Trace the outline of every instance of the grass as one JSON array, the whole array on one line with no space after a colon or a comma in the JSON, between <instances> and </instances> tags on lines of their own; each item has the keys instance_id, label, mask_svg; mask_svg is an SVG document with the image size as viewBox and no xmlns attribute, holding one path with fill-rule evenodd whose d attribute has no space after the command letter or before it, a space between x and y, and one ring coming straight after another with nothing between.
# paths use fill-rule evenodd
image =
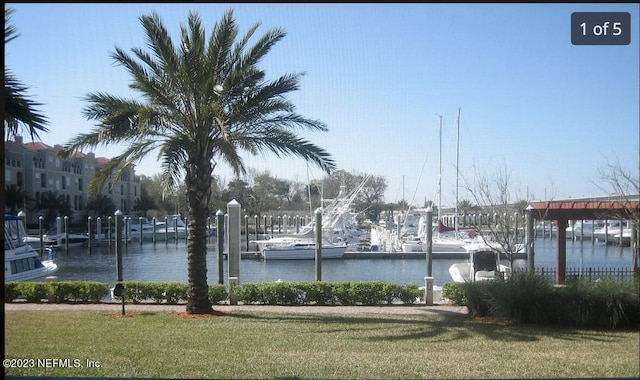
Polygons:
<instances>
[{"instance_id":1,"label":"grass","mask_svg":"<svg viewBox=\"0 0 640 380\"><path fill-rule=\"evenodd\" d=\"M94 311L5 311L5 357L9 359L35 359L36 368L5 368L5 374L11 376L189 378L275 378L286 379L319 378L324 379L513 378L606 377L637 377L640 372L638 360L639 332L601 331L523 326L510 326L474 321L469 318L435 314L413 315L336 315L235 312L222 316L193 319L180 318L168 312L149 312L123 318ZM38 368L37 359L80 359L81 368ZM101 362L99 368L87 368L86 360Z\"/></svg>"}]
</instances>

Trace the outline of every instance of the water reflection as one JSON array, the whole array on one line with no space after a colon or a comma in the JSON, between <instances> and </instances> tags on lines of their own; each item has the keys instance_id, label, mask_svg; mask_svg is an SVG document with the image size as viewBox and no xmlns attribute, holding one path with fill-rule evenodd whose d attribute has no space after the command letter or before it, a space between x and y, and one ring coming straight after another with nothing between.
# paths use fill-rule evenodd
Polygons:
<instances>
[{"instance_id":1,"label":"water reflection","mask_svg":"<svg viewBox=\"0 0 640 380\"><path fill-rule=\"evenodd\" d=\"M187 282L187 261L186 242L180 241L167 243L130 243L123 246L123 280ZM322 281L366 281L375 280L406 284L413 283L423 286L426 269L425 259L359 259L357 260L326 260L322 262ZM68 252L60 248L57 253L57 261L59 268L57 275L59 280L88 280L113 283L116 277L115 270L115 247L104 244L100 246L70 248ZM315 263L311 260L280 260L274 261L242 260L240 266L240 282L315 281ZM629 247L606 246L602 243L580 242L572 242L567 240L567 268L629 267L631 263L631 252ZM538 239L535 243L535 267L551 268L555 266L556 240ZM434 259L433 266L434 284L439 285L450 281L448 267L461 260L448 260ZM217 255L214 244L209 244L207 257L208 281L211 284L218 282ZM514 262L515 267L526 268L526 260L520 259ZM225 260L223 280L227 278L227 266Z\"/></svg>"}]
</instances>

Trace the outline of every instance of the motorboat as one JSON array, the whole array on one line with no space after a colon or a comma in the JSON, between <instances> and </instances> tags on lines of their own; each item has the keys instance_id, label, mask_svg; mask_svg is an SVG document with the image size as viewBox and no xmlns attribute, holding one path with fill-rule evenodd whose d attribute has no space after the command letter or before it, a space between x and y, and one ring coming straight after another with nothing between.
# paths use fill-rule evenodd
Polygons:
<instances>
[{"instance_id":1,"label":"motorboat","mask_svg":"<svg viewBox=\"0 0 640 380\"><path fill-rule=\"evenodd\" d=\"M316 247L316 243L308 239L295 239L288 243L284 243L268 246L270 245L262 246L261 253L264 260L311 260L315 259ZM343 257L347 248L347 244L333 244L328 242L321 245L321 259L339 259Z\"/></svg>"},{"instance_id":2,"label":"motorboat","mask_svg":"<svg viewBox=\"0 0 640 380\"><path fill-rule=\"evenodd\" d=\"M485 250L478 251L474 250L469 250L469 262L457 263L450 266L449 272L454 282L462 283L480 281L492 281L500 278L504 278L508 276L510 272L509 266L499 264L497 252Z\"/></svg>"},{"instance_id":3,"label":"motorboat","mask_svg":"<svg viewBox=\"0 0 640 380\"><path fill-rule=\"evenodd\" d=\"M614 241L616 234L620 234L624 229L624 225L621 221L617 220L608 220L604 222L602 227L593 230L593 234L594 238L598 241Z\"/></svg>"},{"instance_id":4,"label":"motorboat","mask_svg":"<svg viewBox=\"0 0 640 380\"><path fill-rule=\"evenodd\" d=\"M5 249L4 253L5 261L5 282L24 281L43 279L56 273L58 269L57 264L52 259L48 260L41 260L36 250L25 241L26 234L24 226L21 219L17 216L5 214L4 218L5 224ZM47 254L53 258L54 252L51 248L47 248Z\"/></svg>"},{"instance_id":5,"label":"motorboat","mask_svg":"<svg viewBox=\"0 0 640 380\"><path fill-rule=\"evenodd\" d=\"M581 240L590 239L594 236L594 231L604 228L604 221L600 220L579 220L574 223L566 228L566 239L577 239Z\"/></svg>"},{"instance_id":6,"label":"motorboat","mask_svg":"<svg viewBox=\"0 0 640 380\"><path fill-rule=\"evenodd\" d=\"M61 247L67 245L67 238L68 240L68 246L72 247L83 246L88 244L89 238L88 234L78 233L65 233L58 230L55 228L46 232L43 236L43 241L46 246L52 246Z\"/></svg>"}]
</instances>

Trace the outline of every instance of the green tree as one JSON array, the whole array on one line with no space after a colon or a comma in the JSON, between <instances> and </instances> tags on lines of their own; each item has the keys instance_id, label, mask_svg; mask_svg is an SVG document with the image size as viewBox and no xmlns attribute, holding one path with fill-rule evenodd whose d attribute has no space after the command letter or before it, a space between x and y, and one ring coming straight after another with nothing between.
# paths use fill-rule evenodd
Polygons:
<instances>
[{"instance_id":1,"label":"green tree","mask_svg":"<svg viewBox=\"0 0 640 380\"><path fill-rule=\"evenodd\" d=\"M11 184L5 186L5 201L4 201L6 208L8 208L10 213L15 215L20 209L24 210L29 199L26 192L20 187L15 184Z\"/></svg>"},{"instance_id":2,"label":"green tree","mask_svg":"<svg viewBox=\"0 0 640 380\"><path fill-rule=\"evenodd\" d=\"M254 212L253 205L253 193L251 188L247 182L237 178L228 183L227 188L223 193L225 199L230 200L234 199L241 204L241 205L247 212L252 213Z\"/></svg>"},{"instance_id":3,"label":"green tree","mask_svg":"<svg viewBox=\"0 0 640 380\"><path fill-rule=\"evenodd\" d=\"M113 216L116 210L116 207L111 197L102 194L98 194L91 197L87 200L87 211L91 212L95 217L101 217L101 219L106 220L109 216Z\"/></svg>"},{"instance_id":4,"label":"green tree","mask_svg":"<svg viewBox=\"0 0 640 380\"><path fill-rule=\"evenodd\" d=\"M289 74L268 81L265 73L257 64L286 33L280 29L271 29L249 47L249 43L260 24L254 24L242 38L238 39L239 29L230 10L214 26L208 40L198 14L190 12L186 26L182 24L180 42L175 46L158 14L140 16L150 52L140 48L132 49L133 57L117 47L112 56L115 61L125 67L132 77L130 87L143 95L130 100L98 92L87 95L86 100L89 104L84 111L86 116L99 122L98 127L89 133L76 136L64 148L61 155L68 156L82 148L92 148L100 145L125 144L126 150L115 158L91 180L90 189L98 189L114 172L116 181L123 171L158 148L164 184L169 188L184 180L189 217L188 254L188 298L186 308L187 313L206 313L212 310L208 295L206 258L206 231L211 195L212 172L219 163L226 163L238 175L247 172L240 154L244 151L254 155L272 153L277 156L294 155L314 163L327 172L335 167L330 153L293 133L299 129L327 131L325 124L296 114L294 105L285 96L298 88L301 74Z\"/></svg>"},{"instance_id":5,"label":"green tree","mask_svg":"<svg viewBox=\"0 0 640 380\"><path fill-rule=\"evenodd\" d=\"M37 202L35 207L37 211L43 211L44 213L43 218L46 225L50 227L54 227L54 222L58 216L62 217L67 215L71 219L72 214L70 206L64 194L60 194L56 191L44 191L41 195Z\"/></svg>"},{"instance_id":6,"label":"green tree","mask_svg":"<svg viewBox=\"0 0 640 380\"><path fill-rule=\"evenodd\" d=\"M39 139L38 132L48 132L46 125L49 121L35 108L41 104L29 99L26 92L28 88L13 76L5 65L5 78L4 101L5 113L4 117L5 129L5 134L7 139L14 137L20 133L20 126L25 126L32 140ZM10 23L10 15L15 11L12 9L5 9L5 45L9 42L18 37L17 31Z\"/></svg>"},{"instance_id":7,"label":"green tree","mask_svg":"<svg viewBox=\"0 0 640 380\"><path fill-rule=\"evenodd\" d=\"M147 217L147 212L153 209L157 209L157 204L154 199L149 195L144 187L141 186L140 197L135 200L133 210L142 212L144 217Z\"/></svg>"}]
</instances>

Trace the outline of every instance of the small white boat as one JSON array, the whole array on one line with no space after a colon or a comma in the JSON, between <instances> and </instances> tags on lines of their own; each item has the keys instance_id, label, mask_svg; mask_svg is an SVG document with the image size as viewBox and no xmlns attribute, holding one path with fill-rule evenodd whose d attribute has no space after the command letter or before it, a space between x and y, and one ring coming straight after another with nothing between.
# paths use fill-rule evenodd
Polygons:
<instances>
[{"instance_id":1,"label":"small white boat","mask_svg":"<svg viewBox=\"0 0 640 380\"><path fill-rule=\"evenodd\" d=\"M590 220L579 220L574 223L566 228L566 239L577 239L581 240L590 239L594 236L594 231L604 228L604 221L600 221L598 220L594 221Z\"/></svg>"},{"instance_id":2,"label":"small white boat","mask_svg":"<svg viewBox=\"0 0 640 380\"><path fill-rule=\"evenodd\" d=\"M67 245L67 236L69 240L68 247L75 247L87 245L90 237L86 234L70 233L69 234L57 232L54 228L43 235L43 240L46 246L51 246L62 247Z\"/></svg>"},{"instance_id":3,"label":"small white boat","mask_svg":"<svg viewBox=\"0 0 640 380\"><path fill-rule=\"evenodd\" d=\"M315 259L316 244L311 240L296 239L287 244L267 245L262 247L261 252L263 259L268 260L311 260ZM338 245L326 243L322 245L321 250L322 259L338 259L343 257L347 248L347 244Z\"/></svg>"},{"instance_id":4,"label":"small white boat","mask_svg":"<svg viewBox=\"0 0 640 380\"><path fill-rule=\"evenodd\" d=\"M461 263L457 263L450 266L449 272L454 282L462 283L466 282L483 281L490 281L495 280L500 277L507 277L510 271L509 267L499 263L497 254L492 251L478 251L472 250L468 252L470 255L469 262Z\"/></svg>"},{"instance_id":5,"label":"small white boat","mask_svg":"<svg viewBox=\"0 0 640 380\"><path fill-rule=\"evenodd\" d=\"M5 261L5 282L20 281L27 281L41 279L53 275L59 269L53 260L40 260L38 254L34 248L25 242L26 233L22 221L19 217L11 215L4 215L5 227L5 249L4 253ZM51 255L53 251L50 248L46 250Z\"/></svg>"}]
</instances>

